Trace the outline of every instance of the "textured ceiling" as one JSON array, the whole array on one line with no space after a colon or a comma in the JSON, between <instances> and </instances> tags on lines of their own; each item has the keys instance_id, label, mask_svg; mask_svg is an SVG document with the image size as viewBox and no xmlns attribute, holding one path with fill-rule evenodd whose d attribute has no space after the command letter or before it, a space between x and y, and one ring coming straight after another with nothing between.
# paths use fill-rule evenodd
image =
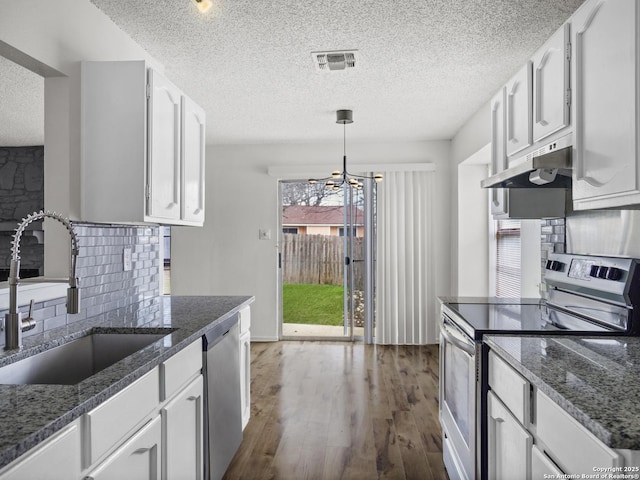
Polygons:
<instances>
[{"instance_id":1,"label":"textured ceiling","mask_svg":"<svg viewBox=\"0 0 640 480\"><path fill-rule=\"evenodd\" d=\"M214 7L206 14L199 14L192 0L90 0L163 65L169 78L206 110L208 118L208 143L300 142L341 138L341 128L334 123L336 109L349 108L354 110L354 124L348 127L348 139L405 140L450 139L462 125L579 6L583 0L321 0L305 1L283 0L213 0ZM353 70L325 73L315 70L310 52L358 48L361 63ZM18 124L27 136L33 135L33 128ZM0 63L3 83L6 62ZM0 143L6 133L0 128Z\"/></svg>"},{"instance_id":2,"label":"textured ceiling","mask_svg":"<svg viewBox=\"0 0 640 480\"><path fill-rule=\"evenodd\" d=\"M44 141L44 82L43 78L0 56L0 146L19 146L42 145Z\"/></svg>"}]
</instances>

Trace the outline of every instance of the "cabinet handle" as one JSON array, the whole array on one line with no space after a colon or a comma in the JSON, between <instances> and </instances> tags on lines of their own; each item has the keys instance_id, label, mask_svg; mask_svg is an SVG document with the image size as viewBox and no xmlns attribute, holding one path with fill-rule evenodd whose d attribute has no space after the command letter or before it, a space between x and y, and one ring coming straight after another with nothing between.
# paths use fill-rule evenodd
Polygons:
<instances>
[{"instance_id":1,"label":"cabinet handle","mask_svg":"<svg viewBox=\"0 0 640 480\"><path fill-rule=\"evenodd\" d=\"M200 182L198 196L198 207L195 213L198 214L204 210L204 199L205 177L204 179L205 171L205 128L204 124L200 124L200 177Z\"/></svg>"},{"instance_id":2,"label":"cabinet handle","mask_svg":"<svg viewBox=\"0 0 640 480\"><path fill-rule=\"evenodd\" d=\"M173 207L179 204L180 185L181 167L182 161L180 153L180 103L174 103L174 177L173 200Z\"/></svg>"},{"instance_id":3,"label":"cabinet handle","mask_svg":"<svg viewBox=\"0 0 640 480\"><path fill-rule=\"evenodd\" d=\"M186 399L189 401L194 401L198 400L199 397L197 396L191 396Z\"/></svg>"},{"instance_id":4,"label":"cabinet handle","mask_svg":"<svg viewBox=\"0 0 640 480\"><path fill-rule=\"evenodd\" d=\"M548 125L548 122L542 118L542 71L548 58L549 52L546 52L538 68L536 68L535 83L535 122L540 125L544 126Z\"/></svg>"},{"instance_id":5,"label":"cabinet handle","mask_svg":"<svg viewBox=\"0 0 640 480\"><path fill-rule=\"evenodd\" d=\"M513 99L515 95L517 88L517 82L514 87L507 97L507 140L517 144L517 139L514 138L514 128L513 124L514 120L514 103Z\"/></svg>"}]
</instances>

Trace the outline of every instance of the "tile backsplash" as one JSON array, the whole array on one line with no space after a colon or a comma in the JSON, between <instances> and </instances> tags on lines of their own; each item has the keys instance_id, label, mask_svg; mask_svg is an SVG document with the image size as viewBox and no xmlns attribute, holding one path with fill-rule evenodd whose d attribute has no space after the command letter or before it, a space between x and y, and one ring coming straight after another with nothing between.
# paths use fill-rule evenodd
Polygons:
<instances>
[{"instance_id":1,"label":"tile backsplash","mask_svg":"<svg viewBox=\"0 0 640 480\"><path fill-rule=\"evenodd\" d=\"M160 276L161 268L159 226L121 226L74 223L74 228L78 236L79 252L77 267L77 275L80 279L81 309L78 314L70 315L66 313L66 298L62 298L34 304L33 317L36 321L36 328L23 334L30 335L89 318L96 319L106 324L112 318L125 316L130 319L132 327L160 317ZM132 253L132 269L124 272L123 255L125 247L130 248ZM20 311L26 312L30 299L19 292ZM0 337L0 345L4 345L4 333ZM6 310L1 310L0 316L3 320Z\"/></svg>"}]
</instances>

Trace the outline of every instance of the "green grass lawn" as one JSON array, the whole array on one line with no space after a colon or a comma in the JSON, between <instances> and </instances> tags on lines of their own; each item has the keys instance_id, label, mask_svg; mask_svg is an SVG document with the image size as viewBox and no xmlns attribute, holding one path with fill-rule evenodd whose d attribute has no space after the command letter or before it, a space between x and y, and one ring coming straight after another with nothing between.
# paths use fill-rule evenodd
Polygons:
<instances>
[{"instance_id":1,"label":"green grass lawn","mask_svg":"<svg viewBox=\"0 0 640 480\"><path fill-rule=\"evenodd\" d=\"M343 325L343 294L344 290L343 286L327 285L283 284L283 323L311 324L320 325Z\"/></svg>"}]
</instances>

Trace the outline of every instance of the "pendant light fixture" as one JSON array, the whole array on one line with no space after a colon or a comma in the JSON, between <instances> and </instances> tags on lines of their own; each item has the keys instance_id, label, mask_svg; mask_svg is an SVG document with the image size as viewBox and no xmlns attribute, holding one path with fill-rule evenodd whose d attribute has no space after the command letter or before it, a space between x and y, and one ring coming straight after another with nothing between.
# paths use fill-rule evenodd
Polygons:
<instances>
[{"instance_id":1,"label":"pendant light fixture","mask_svg":"<svg viewBox=\"0 0 640 480\"><path fill-rule=\"evenodd\" d=\"M346 125L353 122L353 117L352 110L336 110L337 118L336 123L343 125L343 167L342 171L337 170L333 171L330 177L319 179L308 179L309 184L315 184L319 182L325 182L326 188L331 189L335 191L339 190L342 186L347 185L359 190L363 189L363 180L368 179L372 179L377 183L381 182L383 178L382 174L377 173L373 176L354 175L348 172L347 167L346 142Z\"/></svg>"}]
</instances>

